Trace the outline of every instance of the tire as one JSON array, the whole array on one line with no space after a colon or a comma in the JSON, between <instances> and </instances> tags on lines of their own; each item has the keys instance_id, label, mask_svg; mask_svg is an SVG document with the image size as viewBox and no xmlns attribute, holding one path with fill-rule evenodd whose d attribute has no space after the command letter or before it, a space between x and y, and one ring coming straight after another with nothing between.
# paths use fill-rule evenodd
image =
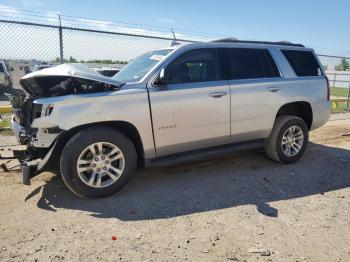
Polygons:
<instances>
[{"instance_id":1,"label":"tire","mask_svg":"<svg viewBox=\"0 0 350 262\"><path fill-rule=\"evenodd\" d=\"M81 197L92 198L105 197L120 191L129 181L137 167L137 155L133 144L127 136L109 127L91 127L79 132L72 137L65 146L62 152L60 160L60 169L63 180L66 186L75 194ZM102 153L101 153L98 145L101 145ZM85 171L78 172L78 168ZM115 149L117 153L112 154ZM108 165L104 163L109 161ZM119 173L115 172L116 168ZM112 176L107 174L114 174ZM100 161L95 161L97 159Z\"/></svg>"},{"instance_id":2,"label":"tire","mask_svg":"<svg viewBox=\"0 0 350 262\"><path fill-rule=\"evenodd\" d=\"M272 131L269 138L265 141L265 150L269 158L275 161L286 164L294 163L302 156L305 151L306 147L308 143L308 129L306 124L304 120L295 116L286 115L277 117ZM294 140L287 135L293 133L296 135L291 137L294 137L300 138L300 132L302 132L303 138L302 140ZM282 140L285 133L288 138L283 140L286 145L282 145ZM292 142L294 141L300 147L299 151L296 150L297 146ZM295 132L290 132L294 128ZM293 146L291 150L290 142ZM288 146L290 150L288 152Z\"/></svg>"}]
</instances>

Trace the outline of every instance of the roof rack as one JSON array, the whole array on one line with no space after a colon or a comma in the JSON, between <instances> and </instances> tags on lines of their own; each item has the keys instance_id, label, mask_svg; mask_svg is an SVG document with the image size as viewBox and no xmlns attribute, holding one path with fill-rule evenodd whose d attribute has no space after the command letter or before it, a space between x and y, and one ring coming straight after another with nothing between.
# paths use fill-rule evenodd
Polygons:
<instances>
[{"instance_id":1,"label":"roof rack","mask_svg":"<svg viewBox=\"0 0 350 262\"><path fill-rule=\"evenodd\" d=\"M275 45L290 46L301 47L305 47L305 46L301 44L297 44L286 41L273 42L265 41L259 41L243 40L239 40L235 38L225 38L221 39L210 41L212 43L243 43L262 44Z\"/></svg>"}]
</instances>

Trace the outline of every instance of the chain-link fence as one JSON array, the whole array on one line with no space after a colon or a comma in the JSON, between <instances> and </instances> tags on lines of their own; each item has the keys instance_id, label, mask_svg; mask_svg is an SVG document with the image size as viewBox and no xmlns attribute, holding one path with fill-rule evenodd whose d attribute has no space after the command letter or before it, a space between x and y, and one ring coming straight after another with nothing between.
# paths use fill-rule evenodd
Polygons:
<instances>
[{"instance_id":1,"label":"chain-link fence","mask_svg":"<svg viewBox=\"0 0 350 262\"><path fill-rule=\"evenodd\" d=\"M166 28L116 22L95 20L78 17L65 16L54 14L20 10L0 7L0 105L9 103L5 93L13 94L21 92L19 81L22 76L30 72L62 63L86 63L100 73L111 76L119 71L128 61L145 52L169 46L175 38L179 42L208 41L226 36L221 35L202 33L184 30ZM341 105L340 109L349 108L350 71L335 71L327 70L327 76L329 77L332 88L332 98L338 100L336 106ZM319 55L321 62L330 69L347 57L327 55Z\"/></svg>"},{"instance_id":2,"label":"chain-link fence","mask_svg":"<svg viewBox=\"0 0 350 262\"><path fill-rule=\"evenodd\" d=\"M340 112L346 110L350 110L350 77L349 64L350 58L346 56L332 55L328 55L318 54L319 57L326 70L325 71L330 83L331 91L332 108L333 112Z\"/></svg>"},{"instance_id":3,"label":"chain-link fence","mask_svg":"<svg viewBox=\"0 0 350 262\"><path fill-rule=\"evenodd\" d=\"M326 73L327 77L328 77L331 88L331 96L333 111L337 111L336 112L340 111L349 110L350 108L350 71L341 71L327 70Z\"/></svg>"},{"instance_id":4,"label":"chain-link fence","mask_svg":"<svg viewBox=\"0 0 350 262\"><path fill-rule=\"evenodd\" d=\"M128 61L145 52L170 46L175 37L177 42L209 41L219 36L201 33L176 31L170 29L149 27L116 22L94 20L76 17L62 16L56 14L25 11L9 8L0 10L0 104L7 104L8 102L6 94L13 94L22 92L19 82L20 78L30 72L53 66L62 63L85 63L100 73L111 76L119 71Z\"/></svg>"}]
</instances>

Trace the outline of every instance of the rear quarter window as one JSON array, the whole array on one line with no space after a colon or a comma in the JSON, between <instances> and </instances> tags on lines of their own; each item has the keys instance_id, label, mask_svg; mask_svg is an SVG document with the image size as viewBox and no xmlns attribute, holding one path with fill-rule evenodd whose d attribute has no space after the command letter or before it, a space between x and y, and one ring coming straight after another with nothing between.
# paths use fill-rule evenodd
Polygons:
<instances>
[{"instance_id":1,"label":"rear quarter window","mask_svg":"<svg viewBox=\"0 0 350 262\"><path fill-rule=\"evenodd\" d=\"M318 62L313 53L313 52L308 51L290 50L281 50L283 54L286 58L293 69L297 76L320 76L322 75L322 71L320 66Z\"/></svg>"}]
</instances>

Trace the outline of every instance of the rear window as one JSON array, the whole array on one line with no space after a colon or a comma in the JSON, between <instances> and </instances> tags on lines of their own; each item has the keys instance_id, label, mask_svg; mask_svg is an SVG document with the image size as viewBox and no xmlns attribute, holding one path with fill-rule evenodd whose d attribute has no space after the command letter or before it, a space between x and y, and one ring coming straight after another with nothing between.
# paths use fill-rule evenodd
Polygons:
<instances>
[{"instance_id":1,"label":"rear window","mask_svg":"<svg viewBox=\"0 0 350 262\"><path fill-rule=\"evenodd\" d=\"M292 67L297 76L320 76L322 75L322 71L318 62L313 53L309 51L287 50L281 50L283 54L286 58Z\"/></svg>"},{"instance_id":2,"label":"rear window","mask_svg":"<svg viewBox=\"0 0 350 262\"><path fill-rule=\"evenodd\" d=\"M222 72L224 79L230 79L234 80L239 79L248 79L263 78L280 77L280 75L276 65L269 52L265 49L238 48L224 48L220 49L221 67Z\"/></svg>"}]
</instances>

